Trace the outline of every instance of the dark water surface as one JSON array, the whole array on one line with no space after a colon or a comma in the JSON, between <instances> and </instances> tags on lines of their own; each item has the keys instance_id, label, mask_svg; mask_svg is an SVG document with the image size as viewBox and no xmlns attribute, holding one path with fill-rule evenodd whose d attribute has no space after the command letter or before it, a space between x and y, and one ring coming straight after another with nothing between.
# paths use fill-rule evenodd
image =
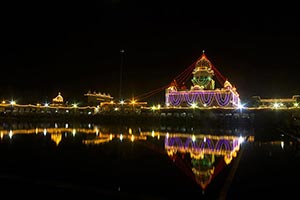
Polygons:
<instances>
[{"instance_id":1,"label":"dark water surface","mask_svg":"<svg viewBox=\"0 0 300 200\"><path fill-rule=\"evenodd\" d=\"M221 129L205 128L138 127L114 126L110 127L92 124L82 124L78 125L66 124L3 124L1 128L0 151L1 157L0 174L1 194L11 197L41 197L57 198L62 197L71 198L75 197L111 199L222 199L285 198L297 195L300 175L299 171L300 165L299 142L275 127L265 128L233 127Z\"/></svg>"}]
</instances>

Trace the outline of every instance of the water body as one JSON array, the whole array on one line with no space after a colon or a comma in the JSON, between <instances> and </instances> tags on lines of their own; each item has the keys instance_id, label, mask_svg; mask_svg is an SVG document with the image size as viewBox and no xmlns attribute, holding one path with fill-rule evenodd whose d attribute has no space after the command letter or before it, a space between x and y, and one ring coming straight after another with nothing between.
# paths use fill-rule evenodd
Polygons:
<instances>
[{"instance_id":1,"label":"water body","mask_svg":"<svg viewBox=\"0 0 300 200\"><path fill-rule=\"evenodd\" d=\"M1 194L17 198L21 193L23 197L75 197L117 199L222 199L285 198L297 195L300 161L300 146L296 136L274 126L252 127L227 127L215 129L211 127L177 127L153 126L149 127L109 126L96 124L46 123L35 124L18 122L11 124L3 123L0 129L0 147L1 157L0 174Z\"/></svg>"}]
</instances>

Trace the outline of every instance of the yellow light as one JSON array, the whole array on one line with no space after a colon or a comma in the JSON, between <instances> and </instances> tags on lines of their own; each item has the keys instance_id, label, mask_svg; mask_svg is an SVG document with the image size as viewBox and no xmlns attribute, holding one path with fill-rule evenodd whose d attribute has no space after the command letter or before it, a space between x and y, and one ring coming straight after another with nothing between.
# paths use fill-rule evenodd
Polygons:
<instances>
[{"instance_id":1,"label":"yellow light","mask_svg":"<svg viewBox=\"0 0 300 200\"><path fill-rule=\"evenodd\" d=\"M192 141L195 142L196 138L194 134L192 137Z\"/></svg>"}]
</instances>

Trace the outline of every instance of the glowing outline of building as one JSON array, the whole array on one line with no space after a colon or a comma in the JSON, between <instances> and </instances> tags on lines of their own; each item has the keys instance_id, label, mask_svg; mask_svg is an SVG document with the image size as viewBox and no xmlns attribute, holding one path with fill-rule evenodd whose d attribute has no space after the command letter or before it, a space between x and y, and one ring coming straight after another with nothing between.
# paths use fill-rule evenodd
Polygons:
<instances>
[{"instance_id":1,"label":"glowing outline of building","mask_svg":"<svg viewBox=\"0 0 300 200\"><path fill-rule=\"evenodd\" d=\"M191 80L193 85L191 86L190 90L183 89L179 89L175 79L172 83L166 90L165 96L165 100L166 106L181 107L240 107L240 100L239 95L235 88L227 79L223 82L219 83L223 84L223 88L219 88L215 89L215 81L212 79L216 72L221 76L222 76L207 58L203 51L202 56L197 60L192 73L193 77Z\"/></svg>"}]
</instances>

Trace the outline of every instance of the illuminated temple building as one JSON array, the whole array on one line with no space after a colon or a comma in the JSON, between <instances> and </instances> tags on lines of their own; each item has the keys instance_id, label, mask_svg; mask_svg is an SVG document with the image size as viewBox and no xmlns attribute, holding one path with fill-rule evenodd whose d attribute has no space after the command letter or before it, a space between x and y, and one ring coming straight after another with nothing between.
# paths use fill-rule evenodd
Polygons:
<instances>
[{"instance_id":1,"label":"illuminated temple building","mask_svg":"<svg viewBox=\"0 0 300 200\"><path fill-rule=\"evenodd\" d=\"M172 83L166 90L166 105L176 107L238 107L240 103L239 95L234 86L232 86L230 82L222 76L207 58L203 51L202 55L195 63L195 65L192 65L193 69L192 73L188 73L193 75L191 82L190 90L187 90L186 87L179 87L183 83L182 78L180 78L179 81L175 80ZM216 74L219 81L223 88L215 88L215 80L213 79ZM186 77L190 75L183 75L183 77Z\"/></svg>"}]
</instances>

